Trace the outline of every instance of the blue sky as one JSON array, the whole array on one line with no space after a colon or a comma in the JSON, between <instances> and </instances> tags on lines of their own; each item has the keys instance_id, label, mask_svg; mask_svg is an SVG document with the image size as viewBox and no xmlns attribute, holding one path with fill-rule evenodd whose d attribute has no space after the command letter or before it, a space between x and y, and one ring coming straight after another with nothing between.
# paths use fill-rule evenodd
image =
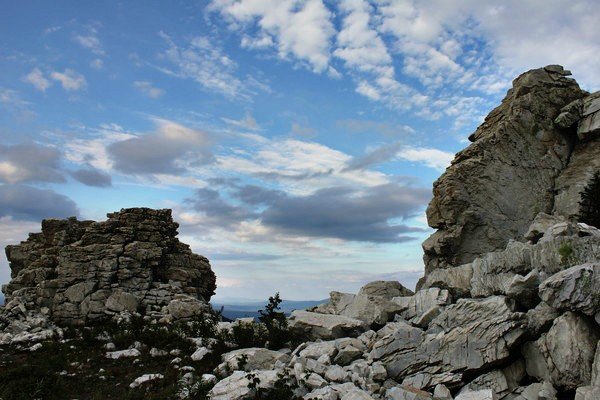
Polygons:
<instances>
[{"instance_id":1,"label":"blue sky","mask_svg":"<svg viewBox=\"0 0 600 400\"><path fill-rule=\"evenodd\" d=\"M593 1L430 1L225 0L157 2L3 1L0 17L0 203L0 244L16 243L38 229L41 218L74 215L86 219L104 219L107 212L133 206L171 207L180 226L180 238L209 258L218 277L217 298L263 299L278 290L287 299L321 299L331 290L356 291L363 283L377 279L397 279L411 287L422 274L421 243L430 233L424 214L433 183L486 114L497 105L518 73L552 63L563 64L586 90L598 90L600 58L600 11ZM0 284L10 279L5 258L0 259Z\"/></svg>"}]
</instances>

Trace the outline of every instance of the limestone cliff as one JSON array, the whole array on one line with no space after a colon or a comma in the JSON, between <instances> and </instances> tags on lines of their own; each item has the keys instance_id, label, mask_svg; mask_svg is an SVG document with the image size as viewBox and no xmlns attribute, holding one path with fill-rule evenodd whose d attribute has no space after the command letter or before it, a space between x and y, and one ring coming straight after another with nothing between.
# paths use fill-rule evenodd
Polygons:
<instances>
[{"instance_id":1,"label":"limestone cliff","mask_svg":"<svg viewBox=\"0 0 600 400\"><path fill-rule=\"evenodd\" d=\"M457 154L450 167L434 184L433 192L434 196L427 210L428 224L438 230L423 243L426 274L436 269L463 265L486 253L504 249L510 240L521 240L537 214L557 212L570 217L577 215L579 194L591 177L592 171L600 169L599 144L594 132L599 129L596 114L599 103L596 95L588 96L561 66L554 65L528 71L516 78L502 103L487 116L484 122L469 138L473 143Z\"/></svg>"}]
</instances>

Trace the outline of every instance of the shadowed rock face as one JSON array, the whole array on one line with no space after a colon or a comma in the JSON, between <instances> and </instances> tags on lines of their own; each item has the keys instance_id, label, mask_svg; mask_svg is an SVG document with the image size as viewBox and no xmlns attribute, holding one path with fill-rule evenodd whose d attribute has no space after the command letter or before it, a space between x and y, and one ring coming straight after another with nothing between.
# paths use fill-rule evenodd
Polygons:
<instances>
[{"instance_id":1,"label":"shadowed rock face","mask_svg":"<svg viewBox=\"0 0 600 400\"><path fill-rule=\"evenodd\" d=\"M79 221L74 218L63 220L43 220L41 233L30 234L28 239L20 244L6 247L6 254L10 264L12 281L3 287L7 305L16 298L30 310L46 308L52 319L61 323L82 324L87 321L102 318L111 313L139 311L147 315L169 314L173 317L190 317L177 311L182 309L200 312L201 306L211 298L216 287L214 274L207 259L192 253L188 245L182 243L176 238L178 224L172 220L171 210L155 210L144 208L131 208L108 214L108 220L100 222L88 221Z\"/></svg>"},{"instance_id":2,"label":"shadowed rock face","mask_svg":"<svg viewBox=\"0 0 600 400\"><path fill-rule=\"evenodd\" d=\"M452 164L434 184L433 192L434 196L427 210L428 225L438 230L423 243L426 274L435 269L466 264L482 254L504 248L510 239L521 240L536 215L540 212L551 213L554 205L555 180L569 162L576 135L567 128L562 128L554 124L554 119L560 114L561 108L586 95L574 80L567 77L571 73L558 66L549 66L526 72L513 81L513 88L509 90L501 105L495 109L486 117L485 121L469 138L473 143L467 148L457 154Z\"/></svg>"}]
</instances>

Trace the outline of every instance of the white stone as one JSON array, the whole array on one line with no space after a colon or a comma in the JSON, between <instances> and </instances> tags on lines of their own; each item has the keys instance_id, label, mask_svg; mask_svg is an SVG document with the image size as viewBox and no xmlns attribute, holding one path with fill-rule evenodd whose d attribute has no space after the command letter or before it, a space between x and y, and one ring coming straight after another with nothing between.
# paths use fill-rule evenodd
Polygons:
<instances>
[{"instance_id":1,"label":"white stone","mask_svg":"<svg viewBox=\"0 0 600 400\"><path fill-rule=\"evenodd\" d=\"M106 358L113 359L115 359L137 357L141 356L141 352L137 349L133 348L133 349L122 350L118 351L108 352L105 355Z\"/></svg>"},{"instance_id":2,"label":"white stone","mask_svg":"<svg viewBox=\"0 0 600 400\"><path fill-rule=\"evenodd\" d=\"M131 388L135 388L147 382L149 382L155 380L162 379L165 377L161 374L145 374L135 379L129 386Z\"/></svg>"}]
</instances>

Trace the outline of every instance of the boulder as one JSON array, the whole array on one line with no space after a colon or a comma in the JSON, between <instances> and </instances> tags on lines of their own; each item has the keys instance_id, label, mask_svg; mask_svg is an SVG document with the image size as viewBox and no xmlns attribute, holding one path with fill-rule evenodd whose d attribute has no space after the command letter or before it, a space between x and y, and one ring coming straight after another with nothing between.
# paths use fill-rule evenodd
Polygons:
<instances>
[{"instance_id":1,"label":"boulder","mask_svg":"<svg viewBox=\"0 0 600 400\"><path fill-rule=\"evenodd\" d=\"M588 315L593 316L600 311L600 263L590 263L586 264L574 266L553 275L544 281L539 288L539 295L545 302L556 309L563 310L578 311Z\"/></svg>"},{"instance_id":2,"label":"boulder","mask_svg":"<svg viewBox=\"0 0 600 400\"><path fill-rule=\"evenodd\" d=\"M528 329L532 335L537 336L549 329L553 322L560 314L557 310L553 308L544 302L540 302L535 308L528 310L527 315L527 323Z\"/></svg>"},{"instance_id":3,"label":"boulder","mask_svg":"<svg viewBox=\"0 0 600 400\"><path fill-rule=\"evenodd\" d=\"M232 371L241 370L245 371L258 370L266 370L274 368L277 363L286 363L290 360L290 356L285 353L264 348L245 348L236 350L226 353L221 356L222 363L217 368L217 370L220 374L225 375L227 371Z\"/></svg>"},{"instance_id":4,"label":"boulder","mask_svg":"<svg viewBox=\"0 0 600 400\"><path fill-rule=\"evenodd\" d=\"M466 385L460 390L459 394L480 390L491 389L498 397L502 399L514 390L519 387L519 383L526 377L525 364L523 360L519 360L514 363L502 369L496 369L477 377Z\"/></svg>"},{"instance_id":5,"label":"boulder","mask_svg":"<svg viewBox=\"0 0 600 400\"><path fill-rule=\"evenodd\" d=\"M408 386L398 386L389 389L386 391L385 398L387 400L432 400L433 398L431 394L427 392Z\"/></svg>"},{"instance_id":6,"label":"boulder","mask_svg":"<svg viewBox=\"0 0 600 400\"><path fill-rule=\"evenodd\" d=\"M585 141L589 140L600 135L600 91L592 94L582 99L580 120L578 121L577 134L580 140Z\"/></svg>"},{"instance_id":7,"label":"boulder","mask_svg":"<svg viewBox=\"0 0 600 400\"><path fill-rule=\"evenodd\" d=\"M356 337L367 330L368 326L364 321L339 315L321 314L307 311L298 310L293 311L289 319L289 328L311 340L322 339L331 339L345 337Z\"/></svg>"},{"instance_id":8,"label":"boulder","mask_svg":"<svg viewBox=\"0 0 600 400\"><path fill-rule=\"evenodd\" d=\"M137 297L133 294L125 292L121 290L117 290L112 293L108 298L105 306L107 310L119 313L120 312L125 311L131 313L136 311L139 303Z\"/></svg>"},{"instance_id":9,"label":"boulder","mask_svg":"<svg viewBox=\"0 0 600 400\"><path fill-rule=\"evenodd\" d=\"M247 378L248 372L240 371L236 371L231 375L220 381L209 391L209 398L212 400L240 400L245 399L253 395L255 391L248 387L249 379ZM255 370L250 372L259 380L258 387L265 389L272 388L277 380L278 371L272 370Z\"/></svg>"},{"instance_id":10,"label":"boulder","mask_svg":"<svg viewBox=\"0 0 600 400\"><path fill-rule=\"evenodd\" d=\"M541 336L537 341L524 343L522 351L526 364L527 374L541 381L547 381L556 387L568 390L573 390L580 386L589 385L591 377L592 364L597 343L600 338L600 331L595 323L586 317L571 312L567 312L555 320L549 331Z\"/></svg>"},{"instance_id":11,"label":"boulder","mask_svg":"<svg viewBox=\"0 0 600 400\"><path fill-rule=\"evenodd\" d=\"M525 233L524 238L534 244L541 238L548 229L557 224L562 222L566 222L566 218L559 215L550 215L542 212L537 214L535 218L532 222L527 232Z\"/></svg>"},{"instance_id":12,"label":"boulder","mask_svg":"<svg viewBox=\"0 0 600 400\"><path fill-rule=\"evenodd\" d=\"M404 296L410 296L414 294L411 290L404 287L400 282L394 281L375 281L367 284L362 287L359 291L358 295L377 296L385 298L389 300L395 297Z\"/></svg>"},{"instance_id":13,"label":"boulder","mask_svg":"<svg viewBox=\"0 0 600 400\"><path fill-rule=\"evenodd\" d=\"M401 314L405 319L409 320L415 317L419 317L433 308L437 306L446 306L452 302L452 297L448 290L436 288L430 288L428 289L424 289L417 291L414 295L407 299L407 297L400 298L396 296L393 300L400 305L406 304L406 309L401 312Z\"/></svg>"},{"instance_id":14,"label":"boulder","mask_svg":"<svg viewBox=\"0 0 600 400\"><path fill-rule=\"evenodd\" d=\"M458 395L454 400L500 400L494 391L490 389L484 389L486 390L471 391L465 392Z\"/></svg>"},{"instance_id":15,"label":"boulder","mask_svg":"<svg viewBox=\"0 0 600 400\"><path fill-rule=\"evenodd\" d=\"M593 400L600 399L600 341L598 343L591 372L591 380L590 385L579 387L576 392L575 400Z\"/></svg>"},{"instance_id":16,"label":"boulder","mask_svg":"<svg viewBox=\"0 0 600 400\"><path fill-rule=\"evenodd\" d=\"M454 387L461 382L463 374L473 374L509 359L512 351L526 333L525 315L514 311L512 302L504 297L497 296L486 299L461 299L455 304L447 306L443 312L431 322L427 331L423 331L404 322L389 323L377 333L378 338L369 354L369 359L381 361L386 367L389 377L420 389L432 389L438 384L446 384Z\"/></svg>"}]
</instances>

